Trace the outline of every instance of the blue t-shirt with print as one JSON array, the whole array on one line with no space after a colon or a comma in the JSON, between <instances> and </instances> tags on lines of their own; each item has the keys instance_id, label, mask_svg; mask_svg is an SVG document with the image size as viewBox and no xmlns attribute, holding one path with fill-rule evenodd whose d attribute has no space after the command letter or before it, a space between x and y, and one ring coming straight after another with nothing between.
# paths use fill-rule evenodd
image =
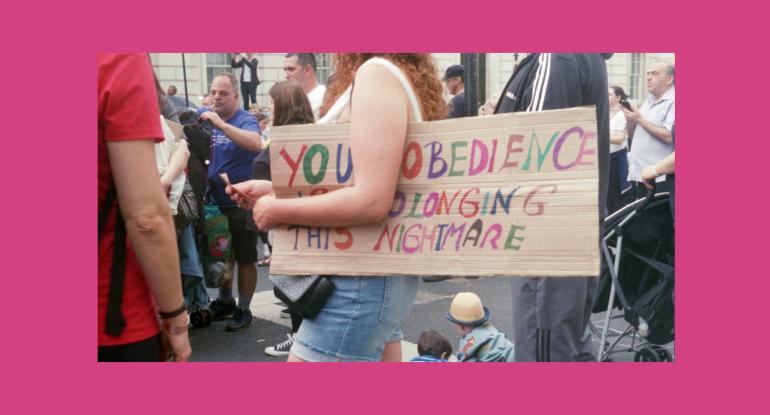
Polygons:
<instances>
[{"instance_id":1,"label":"blue t-shirt with print","mask_svg":"<svg viewBox=\"0 0 770 415\"><path fill-rule=\"evenodd\" d=\"M259 152L251 152L238 146L219 129L213 128L210 163L208 169L208 177L214 184L211 194L214 202L221 207L235 207L235 204L224 191L224 184L219 176L220 173L227 173L230 181L233 184L252 179L252 164ZM248 112L239 108L233 117L226 121L229 125L245 130L261 133L257 120ZM202 108L197 111L199 115L211 109Z\"/></svg>"}]
</instances>

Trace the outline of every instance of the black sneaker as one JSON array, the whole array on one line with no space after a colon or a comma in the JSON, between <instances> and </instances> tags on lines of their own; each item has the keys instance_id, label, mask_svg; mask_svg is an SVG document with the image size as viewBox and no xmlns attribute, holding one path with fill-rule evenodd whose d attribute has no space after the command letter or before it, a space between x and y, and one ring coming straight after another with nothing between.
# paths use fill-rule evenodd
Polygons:
<instances>
[{"instance_id":1,"label":"black sneaker","mask_svg":"<svg viewBox=\"0 0 770 415\"><path fill-rule=\"evenodd\" d=\"M289 355L290 350L293 344L294 337L293 339L294 333L287 334L287 338L288 339L274 346L266 347L264 351L266 355L277 356L285 356Z\"/></svg>"},{"instance_id":2,"label":"black sneaker","mask_svg":"<svg viewBox=\"0 0 770 415\"><path fill-rule=\"evenodd\" d=\"M226 331L235 331L240 330L247 327L251 324L252 319L252 315L249 309L241 308L236 308L232 318L227 324L225 328Z\"/></svg>"},{"instance_id":3,"label":"black sneaker","mask_svg":"<svg viewBox=\"0 0 770 415\"><path fill-rule=\"evenodd\" d=\"M233 314L236 308L235 298L230 298L226 300L217 299L213 301L209 304L209 308L212 314L212 320L215 321L230 318Z\"/></svg>"}]
</instances>

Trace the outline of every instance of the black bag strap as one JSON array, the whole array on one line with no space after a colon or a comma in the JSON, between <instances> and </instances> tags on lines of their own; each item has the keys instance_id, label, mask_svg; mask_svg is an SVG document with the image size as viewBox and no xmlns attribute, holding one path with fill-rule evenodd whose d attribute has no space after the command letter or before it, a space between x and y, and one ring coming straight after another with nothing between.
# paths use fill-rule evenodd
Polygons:
<instances>
[{"instance_id":1,"label":"black bag strap","mask_svg":"<svg viewBox=\"0 0 770 415\"><path fill-rule=\"evenodd\" d=\"M126 251L126 239L127 235L124 221L118 205L116 207L116 217L114 241L112 264L106 318L106 334L116 337L120 336L126 324L125 318L122 313L122 304L124 284ZM116 199L116 192L114 182L111 181L103 206L99 213L99 240L100 242L105 229L110 210Z\"/></svg>"},{"instance_id":2,"label":"black bag strap","mask_svg":"<svg viewBox=\"0 0 770 415\"><path fill-rule=\"evenodd\" d=\"M98 236L100 242L104 231L111 207L113 203L116 196L116 192L114 182L111 181L109 189L105 197L102 207L99 212L98 221Z\"/></svg>"}]
</instances>

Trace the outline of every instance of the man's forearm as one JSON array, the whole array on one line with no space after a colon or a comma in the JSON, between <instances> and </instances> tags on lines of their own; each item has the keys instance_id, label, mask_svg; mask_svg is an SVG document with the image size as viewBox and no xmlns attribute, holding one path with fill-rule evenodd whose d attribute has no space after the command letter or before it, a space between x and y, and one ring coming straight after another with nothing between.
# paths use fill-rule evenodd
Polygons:
<instances>
[{"instance_id":1,"label":"man's forearm","mask_svg":"<svg viewBox=\"0 0 770 415\"><path fill-rule=\"evenodd\" d=\"M222 130L237 146L252 152L256 152L260 150L262 146L262 142L260 134L235 127L229 124L225 124Z\"/></svg>"},{"instance_id":2,"label":"man's forearm","mask_svg":"<svg viewBox=\"0 0 770 415\"><path fill-rule=\"evenodd\" d=\"M654 124L645 118L641 117L638 123L643 128L651 135L658 140L666 144L670 144L672 139L671 134L666 128Z\"/></svg>"}]
</instances>

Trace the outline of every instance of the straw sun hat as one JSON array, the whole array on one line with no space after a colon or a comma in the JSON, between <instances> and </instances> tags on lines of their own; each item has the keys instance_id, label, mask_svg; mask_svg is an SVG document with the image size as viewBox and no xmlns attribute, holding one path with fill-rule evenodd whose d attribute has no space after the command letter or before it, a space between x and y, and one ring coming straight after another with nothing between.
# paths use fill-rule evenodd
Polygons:
<instances>
[{"instance_id":1,"label":"straw sun hat","mask_svg":"<svg viewBox=\"0 0 770 415\"><path fill-rule=\"evenodd\" d=\"M466 326L477 326L484 323L488 320L490 314L489 309L483 306L479 297L475 293L469 292L459 292L454 298L451 304L447 319L455 323Z\"/></svg>"}]
</instances>

